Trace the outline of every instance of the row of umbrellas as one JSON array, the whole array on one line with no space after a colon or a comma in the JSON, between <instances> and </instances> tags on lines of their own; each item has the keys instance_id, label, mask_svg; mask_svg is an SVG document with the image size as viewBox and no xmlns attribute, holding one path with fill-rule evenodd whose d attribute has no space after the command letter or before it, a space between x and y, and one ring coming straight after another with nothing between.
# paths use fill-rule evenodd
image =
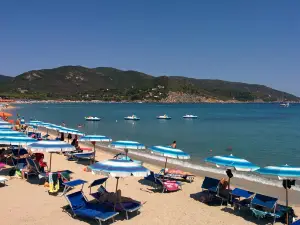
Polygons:
<instances>
[{"instance_id":1,"label":"row of umbrellas","mask_svg":"<svg viewBox=\"0 0 300 225\"><path fill-rule=\"evenodd\" d=\"M280 179L286 180L291 179L300 179L300 167L294 167L286 165L282 166L269 166L264 168L260 168L257 166L244 159L238 158L232 155L227 156L218 156L210 157L205 159L206 162L214 164L218 167L222 167L232 169L239 171L254 171L261 174L271 176L276 176ZM56 141L42 141L36 142L27 137L22 136L21 133L10 130L8 130L9 124L4 121L0 121L0 144L6 144L14 139L19 141L19 144L26 144L30 143L29 147L32 151L39 150L52 152L55 151L71 151L75 150L73 146L64 142ZM95 173L103 173L117 178L131 175L136 176L145 176L150 173L148 170L140 165L130 161L108 160L103 162L94 164L90 166L91 170ZM149 148L151 152L166 157L165 169L166 167L168 158L189 159L190 157L188 154L179 149L175 149L167 146L154 146ZM61 132L81 135L85 135L77 130L38 121L32 121L27 124L33 126L42 126L48 129L53 129ZM111 146L116 148L137 149L145 149L145 146L137 142L129 141L119 141L117 142L112 142ZM93 135L82 136L82 141L92 141L90 142L104 141L111 142L111 139L104 136ZM288 191L286 187L286 194L288 199ZM117 181L117 187L118 185L118 179ZM288 207L288 201L287 202L286 201Z\"/></svg>"}]
</instances>

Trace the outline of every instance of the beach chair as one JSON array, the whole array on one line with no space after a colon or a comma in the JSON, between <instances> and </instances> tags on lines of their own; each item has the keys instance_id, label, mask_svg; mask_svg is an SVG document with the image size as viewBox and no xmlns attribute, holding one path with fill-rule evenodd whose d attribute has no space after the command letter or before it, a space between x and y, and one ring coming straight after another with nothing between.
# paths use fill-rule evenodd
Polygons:
<instances>
[{"instance_id":1,"label":"beach chair","mask_svg":"<svg viewBox=\"0 0 300 225\"><path fill-rule=\"evenodd\" d=\"M277 219L283 216L283 212L281 211L276 211L277 200L279 199L272 197L260 194L255 194L255 195L250 204L250 210L252 211L253 215L259 219L260 219L268 217L272 217L273 219L273 224L275 223L276 219Z\"/></svg>"},{"instance_id":2,"label":"beach chair","mask_svg":"<svg viewBox=\"0 0 300 225\"><path fill-rule=\"evenodd\" d=\"M113 159L122 160L126 160L137 163L138 164L143 165L143 162L138 160L133 160L128 156L126 156L126 155L122 153L120 153L116 154L113 158Z\"/></svg>"},{"instance_id":3,"label":"beach chair","mask_svg":"<svg viewBox=\"0 0 300 225\"><path fill-rule=\"evenodd\" d=\"M152 186L156 189L159 189L159 187L162 191L162 193L167 192L172 192L180 190L182 190L182 185L181 183L177 181L167 180L165 178L164 182L160 177L159 179L159 175L156 174L152 171L150 171L150 175L144 178L145 180L150 182Z\"/></svg>"},{"instance_id":4,"label":"beach chair","mask_svg":"<svg viewBox=\"0 0 300 225\"><path fill-rule=\"evenodd\" d=\"M222 206L224 202L228 203L229 199L230 190L229 189L223 190L223 192L220 191L220 180L213 178L209 177L205 177L205 179L204 179L201 187L203 192L205 191L207 192L208 202L215 200L213 199L217 199L221 200L221 204ZM206 196L205 198L204 194L200 200L201 202L205 202L206 200Z\"/></svg>"},{"instance_id":5,"label":"beach chair","mask_svg":"<svg viewBox=\"0 0 300 225\"><path fill-rule=\"evenodd\" d=\"M64 184L67 189L74 188L77 186L82 185L81 190L65 196L71 208L73 215L73 217L77 216L80 217L93 219L97 221L100 225L105 221L112 219L114 223L114 217L120 213L116 212L115 212L108 207L104 204L95 204L88 202L87 198L84 195L82 191L83 187L86 182L86 181L79 179L77 180L76 180L64 183Z\"/></svg>"},{"instance_id":6,"label":"beach chair","mask_svg":"<svg viewBox=\"0 0 300 225\"><path fill-rule=\"evenodd\" d=\"M29 172L25 172L25 173L27 176L27 181L30 175L34 175L38 176L39 181L46 178L46 173L41 171L40 170L39 165L37 165L35 161L31 158L27 158L26 160L27 162L31 167L30 171ZM39 184L40 186L40 181Z\"/></svg>"},{"instance_id":7,"label":"beach chair","mask_svg":"<svg viewBox=\"0 0 300 225\"><path fill-rule=\"evenodd\" d=\"M74 159L78 160L76 161L81 160L91 160L93 159L95 154L94 155L94 151L90 151L92 152L83 152L75 153L71 154L71 157L74 157Z\"/></svg>"},{"instance_id":8,"label":"beach chair","mask_svg":"<svg viewBox=\"0 0 300 225\"><path fill-rule=\"evenodd\" d=\"M296 220L298 221L294 221L291 225L300 225L300 220Z\"/></svg>"},{"instance_id":9,"label":"beach chair","mask_svg":"<svg viewBox=\"0 0 300 225\"><path fill-rule=\"evenodd\" d=\"M238 209L240 210L244 208L246 208L250 209L250 205L252 198L254 194L255 193L247 190L236 188L231 192L231 201L234 207L234 209Z\"/></svg>"},{"instance_id":10,"label":"beach chair","mask_svg":"<svg viewBox=\"0 0 300 225\"><path fill-rule=\"evenodd\" d=\"M129 217L129 213L136 212L138 213L142 205L140 202L136 201L131 201L113 202L105 201L102 203L104 203L109 207L119 212L125 212L126 214L126 218L128 221ZM89 185L90 191L90 195L95 199L100 202L102 202L101 197L106 194L110 194L109 193L103 185L102 187L103 182L104 184L108 178L107 177L105 178L98 179L94 181ZM97 192L92 193L92 188L100 185Z\"/></svg>"},{"instance_id":11,"label":"beach chair","mask_svg":"<svg viewBox=\"0 0 300 225\"><path fill-rule=\"evenodd\" d=\"M170 169L166 170L166 174L164 169L162 169L159 173L160 176L162 177L162 175L165 179L176 180L183 180L187 182L192 183L194 181L195 175L186 173L178 169Z\"/></svg>"}]
</instances>

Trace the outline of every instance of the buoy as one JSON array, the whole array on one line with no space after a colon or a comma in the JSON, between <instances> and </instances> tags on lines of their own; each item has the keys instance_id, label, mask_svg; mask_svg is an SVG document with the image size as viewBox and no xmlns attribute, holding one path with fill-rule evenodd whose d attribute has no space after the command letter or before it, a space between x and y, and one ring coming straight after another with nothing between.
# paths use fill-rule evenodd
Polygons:
<instances>
[{"instance_id":1,"label":"buoy","mask_svg":"<svg viewBox=\"0 0 300 225\"><path fill-rule=\"evenodd\" d=\"M117 123L117 120L116 121Z\"/></svg>"}]
</instances>

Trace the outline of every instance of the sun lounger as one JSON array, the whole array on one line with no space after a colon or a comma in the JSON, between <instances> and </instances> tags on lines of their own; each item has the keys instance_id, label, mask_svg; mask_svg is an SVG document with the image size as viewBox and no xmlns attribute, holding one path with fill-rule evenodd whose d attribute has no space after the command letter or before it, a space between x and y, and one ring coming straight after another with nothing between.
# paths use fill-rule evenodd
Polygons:
<instances>
[{"instance_id":1,"label":"sun lounger","mask_svg":"<svg viewBox=\"0 0 300 225\"><path fill-rule=\"evenodd\" d=\"M273 223L274 224L276 219L277 219L283 216L282 211L276 211L277 198L272 197L260 194L255 194L255 195L251 202L250 207L251 212L252 210L253 215L259 219L267 217L271 217L274 218Z\"/></svg>"},{"instance_id":2,"label":"sun lounger","mask_svg":"<svg viewBox=\"0 0 300 225\"><path fill-rule=\"evenodd\" d=\"M73 153L72 156L73 157L78 160L83 159L90 160L94 158L94 151L90 151L92 152L85 152L77 153Z\"/></svg>"},{"instance_id":3,"label":"sun lounger","mask_svg":"<svg viewBox=\"0 0 300 225\"><path fill-rule=\"evenodd\" d=\"M228 203L229 199L230 190L228 189L220 190L220 180L213 178L209 177L205 177L201 187L203 191L207 191L208 202L209 201L211 201L216 198L220 200L221 200L221 204L222 206L224 202ZM204 197L203 199L205 199ZM204 203L204 200L203 201Z\"/></svg>"},{"instance_id":4,"label":"sun lounger","mask_svg":"<svg viewBox=\"0 0 300 225\"><path fill-rule=\"evenodd\" d=\"M291 225L300 225L300 220L296 220L298 221L293 222Z\"/></svg>"},{"instance_id":5,"label":"sun lounger","mask_svg":"<svg viewBox=\"0 0 300 225\"><path fill-rule=\"evenodd\" d=\"M166 179L162 180L159 176L152 171L150 171L150 175L144 178L145 180L150 182L154 188L158 189L159 187L162 191L162 193L165 192L172 192L177 191L182 189L181 183L177 181L168 180Z\"/></svg>"},{"instance_id":6,"label":"sun lounger","mask_svg":"<svg viewBox=\"0 0 300 225\"><path fill-rule=\"evenodd\" d=\"M31 166L31 170L29 172L25 172L26 176L27 174L27 179L28 179L30 175L34 175L38 176L39 182L42 179L46 178L46 173L41 171L40 170L39 166L37 164L33 159L29 158L26 159L26 160L29 165Z\"/></svg>"},{"instance_id":7,"label":"sun lounger","mask_svg":"<svg viewBox=\"0 0 300 225\"><path fill-rule=\"evenodd\" d=\"M143 162L138 160L133 160L128 156L126 156L126 155L122 153L119 153L117 154L112 158L120 160L126 160L134 162L138 164L143 165Z\"/></svg>"},{"instance_id":8,"label":"sun lounger","mask_svg":"<svg viewBox=\"0 0 300 225\"><path fill-rule=\"evenodd\" d=\"M109 208L104 204L93 204L87 201L86 197L83 195L82 191L79 191L65 196L70 206L74 216L93 219L97 221L101 225L101 223L110 219L114 221L114 217L119 214L117 213L119 212L115 212Z\"/></svg>"},{"instance_id":9,"label":"sun lounger","mask_svg":"<svg viewBox=\"0 0 300 225\"><path fill-rule=\"evenodd\" d=\"M192 174L190 174L178 169L167 169L165 175L164 172L166 170L162 169L159 174L161 176L165 176L163 177L167 179L180 180L178 179L186 181L190 183L194 181L195 176Z\"/></svg>"},{"instance_id":10,"label":"sun lounger","mask_svg":"<svg viewBox=\"0 0 300 225\"><path fill-rule=\"evenodd\" d=\"M136 201L125 201L114 203L115 202L105 201L102 203L104 203L111 208L114 209L119 212L125 212L126 214L126 218L128 221L129 217L128 214L134 212L138 212L142 205L140 202ZM104 184L108 178L101 178L103 179L98 179L92 182L89 187L90 189L90 195L95 199L100 202L102 202L102 201L103 195L108 194L110 193L102 186L103 182ZM99 184L100 186L98 190L97 192L92 193L92 187L98 186ZM99 190L99 189L101 189L101 193Z\"/></svg>"},{"instance_id":11,"label":"sun lounger","mask_svg":"<svg viewBox=\"0 0 300 225\"><path fill-rule=\"evenodd\" d=\"M254 193L250 191L238 188L235 188L231 193L231 201L234 206L235 209L239 209L239 210L243 208L250 208L250 204Z\"/></svg>"}]
</instances>

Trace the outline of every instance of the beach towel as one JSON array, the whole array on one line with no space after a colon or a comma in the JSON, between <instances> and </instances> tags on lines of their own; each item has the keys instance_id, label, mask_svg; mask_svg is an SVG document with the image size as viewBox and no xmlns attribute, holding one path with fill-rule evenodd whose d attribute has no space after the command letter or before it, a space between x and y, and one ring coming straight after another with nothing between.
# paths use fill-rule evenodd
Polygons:
<instances>
[{"instance_id":1,"label":"beach towel","mask_svg":"<svg viewBox=\"0 0 300 225\"><path fill-rule=\"evenodd\" d=\"M51 194L57 194L57 191L58 193L60 187L58 178L58 174L56 173L49 173L49 189L48 193Z\"/></svg>"}]
</instances>

